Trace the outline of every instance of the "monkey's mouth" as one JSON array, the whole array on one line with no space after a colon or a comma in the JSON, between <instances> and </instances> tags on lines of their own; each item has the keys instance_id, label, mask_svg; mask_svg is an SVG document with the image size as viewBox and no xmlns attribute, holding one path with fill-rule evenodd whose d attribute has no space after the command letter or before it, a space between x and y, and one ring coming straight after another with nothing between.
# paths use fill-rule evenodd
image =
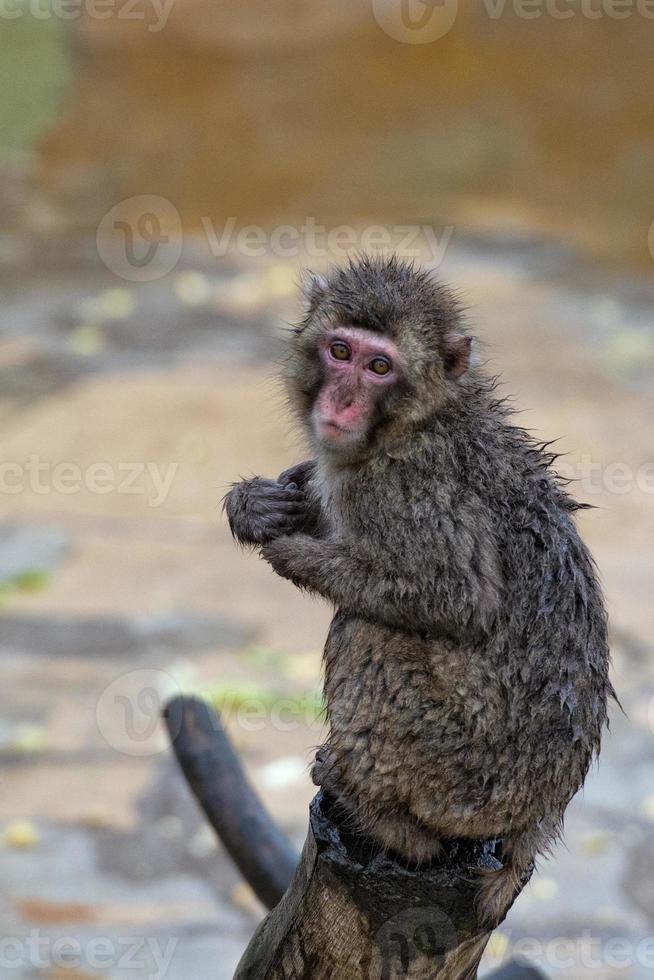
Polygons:
<instances>
[{"instance_id":1,"label":"monkey's mouth","mask_svg":"<svg viewBox=\"0 0 654 980\"><path fill-rule=\"evenodd\" d=\"M330 445L334 445L358 441L360 437L360 431L355 427L346 427L332 421L321 419L316 426L316 434L320 441Z\"/></svg>"}]
</instances>

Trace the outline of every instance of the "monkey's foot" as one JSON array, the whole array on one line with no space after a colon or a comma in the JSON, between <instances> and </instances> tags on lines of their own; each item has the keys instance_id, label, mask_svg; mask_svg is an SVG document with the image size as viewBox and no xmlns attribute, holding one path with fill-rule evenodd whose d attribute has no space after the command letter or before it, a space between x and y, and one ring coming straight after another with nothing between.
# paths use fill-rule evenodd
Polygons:
<instances>
[{"instance_id":1,"label":"monkey's foot","mask_svg":"<svg viewBox=\"0 0 654 980\"><path fill-rule=\"evenodd\" d=\"M311 770L311 777L314 785L324 788L328 792L335 797L340 797L338 782L343 774L337 764L337 754L327 745L323 745L316 753L315 760Z\"/></svg>"}]
</instances>

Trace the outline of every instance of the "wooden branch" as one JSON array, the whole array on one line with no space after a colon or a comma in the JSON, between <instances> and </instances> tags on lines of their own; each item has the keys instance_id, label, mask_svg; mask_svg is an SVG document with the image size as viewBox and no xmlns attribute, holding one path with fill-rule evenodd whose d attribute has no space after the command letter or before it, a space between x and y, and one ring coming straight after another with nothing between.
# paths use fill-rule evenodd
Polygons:
<instances>
[{"instance_id":1,"label":"wooden branch","mask_svg":"<svg viewBox=\"0 0 654 980\"><path fill-rule=\"evenodd\" d=\"M530 966L525 966L517 962L513 961L505 966L494 972L488 977L488 980L544 980L543 974L535 968Z\"/></svg>"},{"instance_id":2,"label":"wooden branch","mask_svg":"<svg viewBox=\"0 0 654 980\"><path fill-rule=\"evenodd\" d=\"M384 853L377 841L354 832L336 804L319 791L310 807L309 830L299 864L287 840L275 827L245 777L237 757L215 713L206 703L194 698L175 698L166 708L165 717L179 763L203 809L245 877L263 901L274 908L258 927L238 966L234 980L462 980L473 980L490 934L479 925L475 909L480 873L500 869L495 841L445 840L439 859L417 868ZM511 963L493 975L494 980L538 980L540 973Z\"/></svg>"},{"instance_id":3,"label":"wooden branch","mask_svg":"<svg viewBox=\"0 0 654 980\"><path fill-rule=\"evenodd\" d=\"M276 826L246 778L239 760L214 710L205 701L190 697L176 697L169 702L164 711L164 717L179 764L192 790L228 852L260 900L269 908L275 906L289 886L299 857L286 838Z\"/></svg>"}]
</instances>

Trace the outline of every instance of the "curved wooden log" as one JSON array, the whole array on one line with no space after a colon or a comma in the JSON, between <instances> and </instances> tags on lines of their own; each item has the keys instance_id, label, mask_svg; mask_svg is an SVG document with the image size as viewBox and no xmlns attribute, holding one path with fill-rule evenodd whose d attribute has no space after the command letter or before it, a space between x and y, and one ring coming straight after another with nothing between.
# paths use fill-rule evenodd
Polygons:
<instances>
[{"instance_id":1,"label":"curved wooden log","mask_svg":"<svg viewBox=\"0 0 654 980\"><path fill-rule=\"evenodd\" d=\"M272 910L259 926L242 957L233 980L410 980L473 980L490 934L479 925L474 907L481 872L500 869L496 841L445 840L438 859L416 869L384 852L376 841L352 831L339 808L320 791L310 806L309 831L299 863L288 841L275 826L248 782L215 712L200 699L178 697L167 705L164 715L180 766L205 812L247 881ZM512 963L493 974L493 980L541 980L539 972Z\"/></svg>"},{"instance_id":2,"label":"curved wooden log","mask_svg":"<svg viewBox=\"0 0 654 980\"><path fill-rule=\"evenodd\" d=\"M164 717L178 762L193 792L230 855L258 897L268 908L272 908L284 894L296 868L298 856L282 832L278 829L245 776L240 762L214 710L199 698L178 696L169 701L164 711Z\"/></svg>"}]
</instances>

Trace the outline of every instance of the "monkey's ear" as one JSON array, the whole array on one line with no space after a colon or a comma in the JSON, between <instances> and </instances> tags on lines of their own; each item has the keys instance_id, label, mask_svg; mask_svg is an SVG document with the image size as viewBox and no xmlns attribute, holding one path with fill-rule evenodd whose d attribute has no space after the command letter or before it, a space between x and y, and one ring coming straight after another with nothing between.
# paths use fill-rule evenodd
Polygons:
<instances>
[{"instance_id":1,"label":"monkey's ear","mask_svg":"<svg viewBox=\"0 0 654 980\"><path fill-rule=\"evenodd\" d=\"M327 281L323 276L308 272L303 281L303 292L309 308L311 310L315 309L324 296L327 286Z\"/></svg>"},{"instance_id":2,"label":"monkey's ear","mask_svg":"<svg viewBox=\"0 0 654 980\"><path fill-rule=\"evenodd\" d=\"M470 366L471 360L472 338L463 334L451 333L445 336L443 351L443 360L446 373L450 378L457 379L463 376Z\"/></svg>"}]
</instances>

